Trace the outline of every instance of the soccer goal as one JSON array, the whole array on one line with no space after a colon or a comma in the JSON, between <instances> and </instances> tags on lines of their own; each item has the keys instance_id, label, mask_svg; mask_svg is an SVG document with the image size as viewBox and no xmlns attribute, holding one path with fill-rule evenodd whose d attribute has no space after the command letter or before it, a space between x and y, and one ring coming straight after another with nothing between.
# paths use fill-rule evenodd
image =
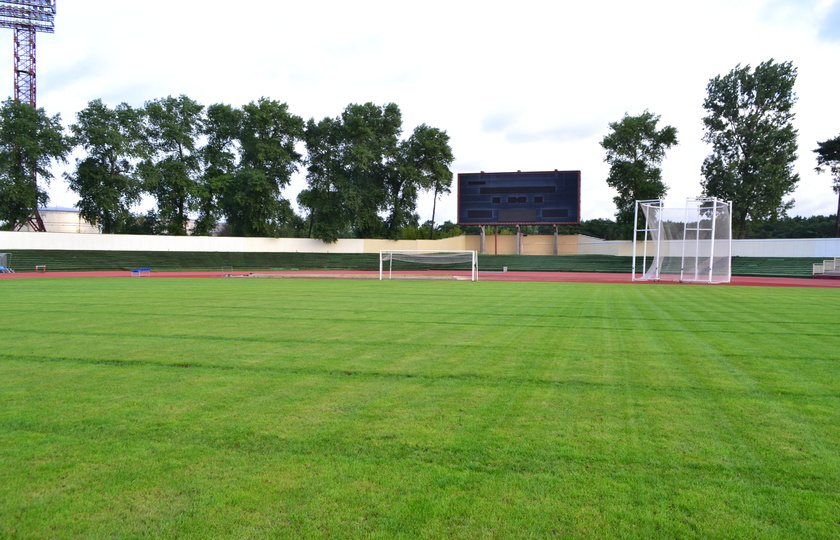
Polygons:
<instances>
[{"instance_id":1,"label":"soccer goal","mask_svg":"<svg viewBox=\"0 0 840 540\"><path fill-rule=\"evenodd\" d=\"M460 274L454 274L443 276L429 271L440 265L448 265L450 270L459 270L464 277L468 276L471 281L478 281L478 259L476 250L461 250L441 251L419 250L381 250L379 259L379 279L432 279L437 278L458 279Z\"/></svg>"},{"instance_id":2,"label":"soccer goal","mask_svg":"<svg viewBox=\"0 0 840 540\"><path fill-rule=\"evenodd\" d=\"M731 203L712 198L689 198L685 208L666 208L662 200L636 201L632 276L633 281L663 281L727 283L731 280L732 235L731 228ZM637 268L637 259L642 263ZM641 240L641 254L638 245Z\"/></svg>"}]
</instances>

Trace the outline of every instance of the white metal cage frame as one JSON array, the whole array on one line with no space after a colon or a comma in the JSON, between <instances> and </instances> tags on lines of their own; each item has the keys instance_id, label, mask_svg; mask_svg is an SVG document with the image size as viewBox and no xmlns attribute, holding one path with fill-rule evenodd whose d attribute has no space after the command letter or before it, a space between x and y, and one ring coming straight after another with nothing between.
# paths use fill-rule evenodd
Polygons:
<instances>
[{"instance_id":1,"label":"white metal cage frame","mask_svg":"<svg viewBox=\"0 0 840 540\"><path fill-rule=\"evenodd\" d=\"M379 250L379 280L392 279L394 274L393 265L393 260L428 265L438 265L469 264L470 281L478 281L478 253L474 250Z\"/></svg>"},{"instance_id":2,"label":"white metal cage frame","mask_svg":"<svg viewBox=\"0 0 840 540\"><path fill-rule=\"evenodd\" d=\"M13 273L13 271L10 267L12 255L11 253L0 253L0 273Z\"/></svg>"},{"instance_id":3,"label":"white metal cage frame","mask_svg":"<svg viewBox=\"0 0 840 540\"><path fill-rule=\"evenodd\" d=\"M729 283L731 279L732 234L731 229L732 203L712 197L688 198L685 208L666 208L662 200L636 200L634 227L632 281L673 281L686 282ZM641 235L641 254L637 253ZM637 266L637 259L641 259L641 267Z\"/></svg>"}]
</instances>

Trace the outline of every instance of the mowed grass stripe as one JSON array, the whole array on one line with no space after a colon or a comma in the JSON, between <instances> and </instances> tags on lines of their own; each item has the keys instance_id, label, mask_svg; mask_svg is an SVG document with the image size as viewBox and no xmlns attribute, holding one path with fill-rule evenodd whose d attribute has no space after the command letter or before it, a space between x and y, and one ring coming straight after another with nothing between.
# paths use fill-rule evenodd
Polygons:
<instances>
[{"instance_id":1,"label":"mowed grass stripe","mask_svg":"<svg viewBox=\"0 0 840 540\"><path fill-rule=\"evenodd\" d=\"M834 291L681 286L269 280L60 280L5 281L2 291L12 305L44 307L0 320L0 534L11 536L107 536L352 537L437 536L821 537L837 535L836 509L840 503L840 383L836 375L840 338L826 330L840 304Z\"/></svg>"},{"instance_id":2,"label":"mowed grass stripe","mask_svg":"<svg viewBox=\"0 0 840 540\"><path fill-rule=\"evenodd\" d=\"M64 329L69 332L83 332L89 328L93 331L107 333L109 326L115 327L117 333L130 332L142 335L148 327L158 333L188 328L192 331L203 326L203 332L209 336L226 334L217 332L218 326L228 326L240 333L245 329L261 332L268 336L292 335L282 330L308 325L315 318L333 326L343 322L395 325L400 324L414 324L426 313L403 302L397 305L374 300L359 302L344 298L341 306L329 301L328 307L297 307L299 300L287 297L275 298L261 302L242 297L243 307L236 309L216 303L206 304L187 298L170 300L164 305L152 301L144 302L142 311L129 303L109 304L110 308L88 305L76 298L38 300L39 310L28 310L2 323L5 328L31 328L33 323L46 315L66 313L66 302L72 302L78 312ZM599 305L597 300L581 295L581 300L587 304L587 313L580 313L568 298L558 297L559 303L542 307L542 313L535 313L536 303L524 298L523 307L503 304L501 312L515 318L517 328L543 327L548 329L575 325L575 321L585 321L588 328L601 329L609 328L617 320L621 320L626 329L637 327L645 331L735 334L740 336L752 333L762 336L787 334L819 336L832 336L833 306L822 306L825 316L819 319L790 320L799 315L799 310L769 311L764 305L752 313L750 325L745 325L731 306L713 312L696 309L684 300L672 303L666 293L674 287L662 286L656 289L656 303L651 305L627 303L622 310L611 303ZM422 322L434 332L442 331L438 326L456 325L461 326L476 325L479 333L499 324L494 319L485 320L459 298L429 298L426 304L435 306L436 314ZM160 322L176 316L181 325L164 325ZM731 294L730 301L750 310L737 296ZM789 305L798 305L800 298L791 299ZM50 300L59 304L55 309L49 306ZM527 316L521 316L521 310L529 309ZM94 310L91 317L84 316L88 310ZM738 323L730 326L719 324L726 322Z\"/></svg>"},{"instance_id":3,"label":"mowed grass stripe","mask_svg":"<svg viewBox=\"0 0 840 540\"><path fill-rule=\"evenodd\" d=\"M821 387L824 394L834 392L834 386L825 387L837 367L831 356L831 341L819 340L810 348L798 348L786 354L776 347L788 345L771 340L755 343L753 353L748 348L754 336L746 336L734 345L736 352L725 352L719 340L711 345L698 340L668 338L660 340L635 338L618 343L603 339L604 330L586 329L565 333L562 339L551 338L545 343L532 343L508 332L482 342L420 343L382 336L366 341L356 334L321 339L318 332L300 333L293 339L239 336L231 337L145 334L85 333L34 331L5 331L7 342L0 358L30 358L33 350L39 351L39 359L96 363L162 364L166 365L272 371L336 371L404 376L444 377L449 376L540 380L548 382L576 380L583 375L592 380L592 370L563 374L553 371L564 366L576 368L580 362L608 364L637 347L644 355L633 362L646 362L648 370L656 370L655 382L660 383L663 370L688 370L693 381L728 381L737 369L751 376L755 369L765 369L760 381L774 381L776 391L812 393ZM809 378L820 371L827 376L816 386ZM515 342L515 355L504 347ZM69 342L76 347L75 355L70 356ZM577 341L577 345L566 346L565 340ZM799 344L805 346L809 340L806 336ZM783 360L768 366L768 360ZM803 386L795 384L804 377ZM548 372L548 377L536 376Z\"/></svg>"}]
</instances>

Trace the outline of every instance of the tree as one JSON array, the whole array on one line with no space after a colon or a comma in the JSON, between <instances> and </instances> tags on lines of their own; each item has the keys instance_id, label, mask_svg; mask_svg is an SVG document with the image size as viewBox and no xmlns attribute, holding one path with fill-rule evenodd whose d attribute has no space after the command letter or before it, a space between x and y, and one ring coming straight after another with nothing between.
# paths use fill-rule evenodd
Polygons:
<instances>
[{"instance_id":1,"label":"tree","mask_svg":"<svg viewBox=\"0 0 840 540\"><path fill-rule=\"evenodd\" d=\"M130 217L130 208L139 201L142 188L140 180L135 174L135 165L132 160L146 156L143 131L143 112L124 103L110 110L100 99L89 102L86 108L77 114L77 123L71 126L76 143L88 153L86 159L77 159L75 172L64 174L71 189L79 195L80 200L77 204L81 216L91 223L98 224L104 234L120 232L120 228Z\"/></svg>"},{"instance_id":2,"label":"tree","mask_svg":"<svg viewBox=\"0 0 840 540\"><path fill-rule=\"evenodd\" d=\"M333 151L338 149L342 136L340 119L325 118L317 123L312 119L308 120L304 133L304 138L308 154L307 163L307 189L302 190L298 196L298 203L309 211L308 222L308 236L330 243L337 241L342 230L346 228L351 220L343 203L339 190L344 181L338 158Z\"/></svg>"},{"instance_id":3,"label":"tree","mask_svg":"<svg viewBox=\"0 0 840 540\"><path fill-rule=\"evenodd\" d=\"M756 238L760 239L775 238L795 239L808 238L828 238L835 234L836 222L836 216L823 216L819 215L806 217L797 216L789 217L782 217L772 222L765 222L748 228L748 238Z\"/></svg>"},{"instance_id":4,"label":"tree","mask_svg":"<svg viewBox=\"0 0 840 540\"><path fill-rule=\"evenodd\" d=\"M49 166L52 160L66 161L66 157L71 149L70 139L63 134L60 115L48 117L43 108L36 109L28 104L6 99L0 107L0 228L11 230L19 223L24 223L38 207L45 205L48 199L47 193L37 183L38 176L48 183L52 176Z\"/></svg>"},{"instance_id":5,"label":"tree","mask_svg":"<svg viewBox=\"0 0 840 540\"><path fill-rule=\"evenodd\" d=\"M397 173L395 163L399 145L399 137L402 131L402 117L399 107L394 103L378 106L372 103L349 105L341 115L343 139L340 151L341 161L338 165L344 167L342 193L357 238L375 238L382 235L384 224L379 212L386 210L388 205L388 191L387 183L390 178L394 184Z\"/></svg>"},{"instance_id":6,"label":"tree","mask_svg":"<svg viewBox=\"0 0 840 540\"><path fill-rule=\"evenodd\" d=\"M712 145L712 152L704 161L702 168L704 194L729 201L733 204L733 226L740 238L746 238L748 222L758 223L784 216L794 203L783 199L794 190L800 176L792 172L797 150L797 132L792 125L794 115L792 109L796 99L793 89L797 72L790 62L776 64L772 59L757 66L754 71L748 66L738 66L725 76L718 76L709 81L704 107L708 114L703 120L706 131L703 140Z\"/></svg>"},{"instance_id":7,"label":"tree","mask_svg":"<svg viewBox=\"0 0 840 540\"><path fill-rule=\"evenodd\" d=\"M836 137L822 142L818 142L818 148L813 151L817 154L817 164L816 172L825 172L823 167L827 167L832 176L833 184L832 188L838 195L838 206L835 227L835 236L840 238L840 134Z\"/></svg>"},{"instance_id":8,"label":"tree","mask_svg":"<svg viewBox=\"0 0 840 540\"><path fill-rule=\"evenodd\" d=\"M166 232L173 235L186 235L189 218L187 213L196 206L199 191L197 179L200 172L200 155L197 151L197 139L202 133L204 119L202 114L204 107L186 96L182 95L177 98L172 97L146 102L145 109L147 120L147 136L153 155L139 164L139 171L145 185L145 190L155 197L160 220L164 223Z\"/></svg>"},{"instance_id":9,"label":"tree","mask_svg":"<svg viewBox=\"0 0 840 540\"><path fill-rule=\"evenodd\" d=\"M202 130L207 142L200 150L203 172L198 180L196 190L196 208L198 212L193 233L197 235L208 235L215 229L222 214L221 203L221 196L233 182L234 176L238 168L239 144L238 140L242 123L242 110L226 104L214 104L207 107L205 121Z\"/></svg>"},{"instance_id":10,"label":"tree","mask_svg":"<svg viewBox=\"0 0 840 540\"><path fill-rule=\"evenodd\" d=\"M397 232L394 227L400 223L402 216L409 212L413 214L415 209L418 190L434 191L432 219L430 225L430 240L434 233L434 220L436 201L440 193L449 193L453 176L450 167L454 159L448 135L445 131L422 124L416 128L410 137L401 146L400 158L402 162L398 168L399 173L390 184L390 197L392 212L389 221L390 237L394 238Z\"/></svg>"},{"instance_id":11,"label":"tree","mask_svg":"<svg viewBox=\"0 0 840 540\"><path fill-rule=\"evenodd\" d=\"M363 105L352 104L347 106L339 118L326 118L319 122L309 120L304 136L308 154L307 189L300 194L298 201L309 210L310 229L313 237L329 242L336 241L342 231L351 229L357 238L374 238L380 236L385 227L380 214L388 205L388 181L398 185L396 164L402 120L399 108L393 103L382 106L367 103Z\"/></svg>"},{"instance_id":12,"label":"tree","mask_svg":"<svg viewBox=\"0 0 840 540\"><path fill-rule=\"evenodd\" d=\"M308 210L311 236L332 242L349 230L358 238L374 238L382 236L394 239L401 238L403 227L417 227L419 218L415 212L418 193L423 190L445 191L451 185L452 174L449 168L453 159L447 132L424 125L416 127L409 139L401 140L402 120L398 106L392 103L381 106L368 103L362 105L350 104L340 117L308 122L305 133L308 156L307 188L298 196L298 202Z\"/></svg>"},{"instance_id":13,"label":"tree","mask_svg":"<svg viewBox=\"0 0 840 540\"><path fill-rule=\"evenodd\" d=\"M238 138L241 152L241 159L238 169L224 187L221 197L221 206L234 236L276 236L284 223L292 221L293 211L289 202L281 197L281 191L288 184L302 157L296 150L296 143L302 139L304 122L301 118L290 113L287 104L264 98L243 107Z\"/></svg>"},{"instance_id":14,"label":"tree","mask_svg":"<svg viewBox=\"0 0 840 540\"><path fill-rule=\"evenodd\" d=\"M621 121L608 124L612 132L605 136L601 143L607 154L605 160L610 166L610 172L606 182L619 193L614 199L617 208L616 221L625 231L632 230L636 200L652 200L662 198L667 193L667 188L662 180L660 165L665 155L665 151L678 143L676 127L668 126L657 129L660 117L646 110L642 115L632 116L626 114Z\"/></svg>"},{"instance_id":15,"label":"tree","mask_svg":"<svg viewBox=\"0 0 840 540\"><path fill-rule=\"evenodd\" d=\"M621 232L616 222L607 219L599 218L581 222L578 230L575 234L582 234L606 240L617 240L621 238Z\"/></svg>"},{"instance_id":16,"label":"tree","mask_svg":"<svg viewBox=\"0 0 840 540\"><path fill-rule=\"evenodd\" d=\"M451 184L452 180L450 175L449 181L447 183L435 181L433 188L433 205L431 218L429 221L429 239L434 240L435 227L436 205L438 198L442 195L451 193ZM445 232L441 228L441 233Z\"/></svg>"}]
</instances>

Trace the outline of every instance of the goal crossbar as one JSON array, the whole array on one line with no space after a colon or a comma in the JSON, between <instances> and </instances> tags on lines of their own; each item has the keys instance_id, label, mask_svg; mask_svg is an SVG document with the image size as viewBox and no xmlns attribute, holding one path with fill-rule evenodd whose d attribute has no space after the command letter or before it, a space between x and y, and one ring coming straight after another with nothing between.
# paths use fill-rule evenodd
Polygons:
<instances>
[{"instance_id":1,"label":"goal crossbar","mask_svg":"<svg viewBox=\"0 0 840 540\"><path fill-rule=\"evenodd\" d=\"M380 250L379 263L379 280L392 279L394 270L393 265L394 261L424 265L451 265L458 264L468 266L470 274L470 281L478 281L478 262L477 251L473 250Z\"/></svg>"}]
</instances>

